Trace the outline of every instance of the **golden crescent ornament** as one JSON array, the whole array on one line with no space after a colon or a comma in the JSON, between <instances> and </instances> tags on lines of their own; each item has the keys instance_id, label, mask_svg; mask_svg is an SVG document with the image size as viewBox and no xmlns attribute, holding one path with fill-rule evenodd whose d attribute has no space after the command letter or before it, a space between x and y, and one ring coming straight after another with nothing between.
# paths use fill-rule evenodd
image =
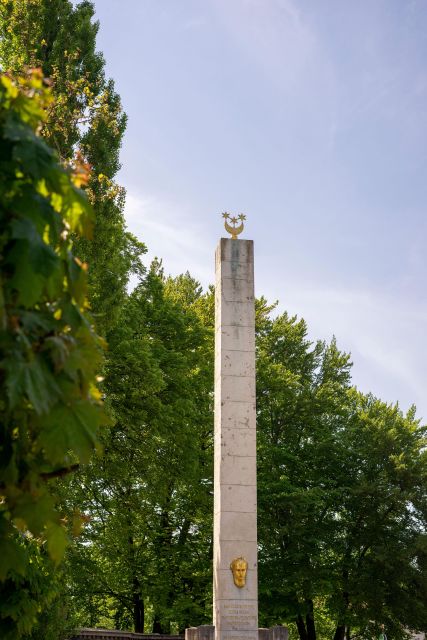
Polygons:
<instances>
[{"instance_id":1,"label":"golden crescent ornament","mask_svg":"<svg viewBox=\"0 0 427 640\"><path fill-rule=\"evenodd\" d=\"M238 235L241 234L244 228L244 221L247 217L243 214L239 214L239 216L235 217L230 216L226 211L222 215L225 220L224 225L227 232L231 234L231 239L236 240ZM231 223L233 224L229 224L229 220ZM240 223L237 222L240 220Z\"/></svg>"}]
</instances>

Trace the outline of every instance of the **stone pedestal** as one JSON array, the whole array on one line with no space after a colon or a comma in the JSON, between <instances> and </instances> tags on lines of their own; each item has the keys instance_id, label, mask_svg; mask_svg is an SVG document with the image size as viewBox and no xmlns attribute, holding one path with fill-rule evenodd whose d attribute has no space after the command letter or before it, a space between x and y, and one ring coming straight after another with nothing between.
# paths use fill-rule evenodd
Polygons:
<instances>
[{"instance_id":1,"label":"stone pedestal","mask_svg":"<svg viewBox=\"0 0 427 640\"><path fill-rule=\"evenodd\" d=\"M288 640L288 635L289 635L287 627L281 626L276 626L271 628L260 628L258 631L258 640Z\"/></svg>"},{"instance_id":2,"label":"stone pedestal","mask_svg":"<svg viewBox=\"0 0 427 640\"><path fill-rule=\"evenodd\" d=\"M185 640L214 640L215 636L215 627L205 625L204 626L188 628L185 632ZM260 640L288 640L288 631L287 627L279 626L269 628L259 628L257 639Z\"/></svg>"},{"instance_id":3,"label":"stone pedestal","mask_svg":"<svg viewBox=\"0 0 427 640\"><path fill-rule=\"evenodd\" d=\"M214 612L215 640L258 640L257 545L256 440L255 385L255 330L253 241L247 240L221 239L216 254L215 385L215 450L214 473ZM236 586L230 565L236 558L245 558L247 567L244 586Z\"/></svg>"},{"instance_id":4,"label":"stone pedestal","mask_svg":"<svg viewBox=\"0 0 427 640\"><path fill-rule=\"evenodd\" d=\"M283 626L276 626L271 628L270 627L269 633L270 632L269 640L288 640L289 632L287 627Z\"/></svg>"},{"instance_id":5,"label":"stone pedestal","mask_svg":"<svg viewBox=\"0 0 427 640\"><path fill-rule=\"evenodd\" d=\"M203 626L188 628L185 632L185 640L214 640L214 627L209 625L201 625Z\"/></svg>"}]
</instances>

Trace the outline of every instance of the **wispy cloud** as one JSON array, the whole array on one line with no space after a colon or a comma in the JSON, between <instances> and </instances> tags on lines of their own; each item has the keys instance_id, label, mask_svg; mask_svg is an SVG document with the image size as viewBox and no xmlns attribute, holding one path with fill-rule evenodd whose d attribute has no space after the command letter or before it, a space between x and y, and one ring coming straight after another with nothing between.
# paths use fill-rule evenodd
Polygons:
<instances>
[{"instance_id":1,"label":"wispy cloud","mask_svg":"<svg viewBox=\"0 0 427 640\"><path fill-rule=\"evenodd\" d=\"M303 78L304 71L308 63L318 55L316 38L308 23L302 19L298 6L293 0L237 0L233 2L226 0L214 0L213 5L224 27L237 45L253 63L279 87L283 89L290 88Z\"/></svg>"},{"instance_id":2,"label":"wispy cloud","mask_svg":"<svg viewBox=\"0 0 427 640\"><path fill-rule=\"evenodd\" d=\"M162 198L156 195L139 194L133 191L127 194L125 210L125 215L129 230L147 245L148 251L146 261L150 262L154 257L162 258L166 256L168 261L164 263L165 273L177 275L188 270L198 279L204 283L211 280L209 267L210 263L206 258L208 251L202 226L192 212L191 207Z\"/></svg>"},{"instance_id":3,"label":"wispy cloud","mask_svg":"<svg viewBox=\"0 0 427 640\"><path fill-rule=\"evenodd\" d=\"M181 25L181 29L184 31L194 31L202 28L206 26L207 22L206 17L202 16L197 16L187 20Z\"/></svg>"},{"instance_id":4,"label":"wispy cloud","mask_svg":"<svg viewBox=\"0 0 427 640\"><path fill-rule=\"evenodd\" d=\"M425 327L427 323L427 305L421 302L417 304L411 301L372 290L343 289L330 287L313 288L305 282L293 282L286 286L281 302L288 311L306 319L311 337L329 340L335 334L340 348L352 353L354 382L365 392L370 391L387 402L399 401L404 410L415 402L420 414L427 420L427 369L424 365L427 359L427 343L425 339Z\"/></svg>"}]
</instances>

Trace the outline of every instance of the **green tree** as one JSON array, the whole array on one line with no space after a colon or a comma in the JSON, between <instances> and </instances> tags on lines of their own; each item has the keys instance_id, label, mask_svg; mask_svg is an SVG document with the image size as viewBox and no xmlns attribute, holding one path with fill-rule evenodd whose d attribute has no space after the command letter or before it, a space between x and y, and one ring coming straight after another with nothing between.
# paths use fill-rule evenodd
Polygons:
<instances>
[{"instance_id":1,"label":"green tree","mask_svg":"<svg viewBox=\"0 0 427 640\"><path fill-rule=\"evenodd\" d=\"M341 639L378 631L378 621L384 622L396 637L402 636L405 627L425 628L426 463L425 431L415 419L414 410L403 416L397 407L390 407L372 397L361 394L351 387L349 357L339 352L335 344L309 343L305 323L283 314L271 319L271 309L262 301L258 315L257 364L259 518L261 610L266 623L293 621L302 640L314 640L317 634Z\"/></svg>"},{"instance_id":2,"label":"green tree","mask_svg":"<svg viewBox=\"0 0 427 640\"><path fill-rule=\"evenodd\" d=\"M261 609L268 624L294 619L302 640L314 637L314 597L323 595L325 586L330 578L329 561L324 551L325 540L331 540L333 528L333 510L337 496L331 469L339 464L332 446L333 436L331 429L339 417L346 390L349 384L349 358L338 351L334 342L330 346L319 342L313 345L308 341L305 322L283 314L271 319L271 308L262 299L258 308L257 354L258 460Z\"/></svg>"},{"instance_id":3,"label":"green tree","mask_svg":"<svg viewBox=\"0 0 427 640\"><path fill-rule=\"evenodd\" d=\"M97 329L105 338L115 326L127 297L127 286L130 273L142 274L141 257L145 247L126 231L123 213L125 193L114 181L114 177L120 167L119 154L126 119L112 81L105 78L103 57L96 49L96 37L99 25L94 19L94 3L85 1L75 4L67 0L6 0L0 3L0 67L16 78L24 74L27 68L40 68L44 76L49 78L53 100L44 104L45 117L41 123L39 132L58 153L64 166L77 163L83 176L86 168L91 168L86 189L95 214L93 233L84 237L73 231L74 252L84 263L88 263L88 298ZM48 616L40 617L37 634L42 636L57 632L60 621ZM78 500L68 501L62 496L61 509L71 521L75 509L79 510ZM61 615L69 618L73 613L72 606L62 610L61 605L67 598L49 604L51 611L56 607ZM68 591L67 575L55 585ZM93 364L101 374L102 362L94 357ZM57 494L61 488L55 483L52 493ZM72 510L67 509L69 502L73 504ZM47 574L49 569L47 565L42 571Z\"/></svg>"},{"instance_id":4,"label":"green tree","mask_svg":"<svg viewBox=\"0 0 427 640\"><path fill-rule=\"evenodd\" d=\"M123 307L120 321L110 336L110 357L104 385L115 424L105 434L105 456L73 480L76 495L91 519L78 543L79 550L72 559L71 573L75 576L73 591L85 613L84 624L103 624L142 631L154 626L154 631L170 632L172 622L181 630L197 621L208 621L210 616L204 607L211 589L211 579L212 443L212 331L204 326L200 316L204 301L199 285L187 275L174 279L164 278L159 264L155 263Z\"/></svg>"},{"instance_id":5,"label":"green tree","mask_svg":"<svg viewBox=\"0 0 427 640\"><path fill-rule=\"evenodd\" d=\"M427 476L426 431L415 418L415 409L411 409L405 417L396 405L388 405L369 395L364 395L353 389L349 393L349 416L345 430L341 435L343 445L347 450L346 464L347 490L342 492L339 513L339 529L334 546L335 558L331 567L334 578L330 606L337 624L334 640L341 640L353 630L358 633L368 630L377 634L379 621L386 624L390 634L402 638L404 628L427 629L427 614L425 604L427 597L425 565L427 512Z\"/></svg>"},{"instance_id":6,"label":"green tree","mask_svg":"<svg viewBox=\"0 0 427 640\"><path fill-rule=\"evenodd\" d=\"M3 638L15 638L31 628L42 599L51 598L51 590L41 588L42 578L37 572L43 555L40 545L45 545L47 555L56 563L62 558L67 538L66 530L55 507L55 494L47 486L49 479L64 475L88 459L96 444L96 431L103 418L96 382L96 373L102 358L101 343L92 326L87 310L85 268L73 254L70 234L90 234L93 211L79 187L85 176L80 172L74 176L59 164L56 155L37 134L44 117L49 97L44 87L41 74L34 74L27 80L20 78L21 90L8 76L0 75L0 162L1 170L0 193L0 379L1 442L0 451L0 628Z\"/></svg>"},{"instance_id":7,"label":"green tree","mask_svg":"<svg viewBox=\"0 0 427 640\"><path fill-rule=\"evenodd\" d=\"M399 411L351 388L349 356L340 352L335 343L309 342L305 323L284 314L273 317L273 308L262 299L257 304L257 365L260 597L261 624L292 623L303 640L319 637L341 638L376 632L376 620L384 621L395 636L402 634L402 624L423 628L426 579L425 528L425 435L412 414L403 417ZM175 279L165 279L156 263L126 303L120 323L111 335L112 356L104 383L116 423L106 434L104 458L74 479L90 521L73 562L73 592L84 615L81 623L141 629L145 613L145 630L169 631L173 622L180 629L210 620L212 445L213 294L203 294L188 274Z\"/></svg>"},{"instance_id":8,"label":"green tree","mask_svg":"<svg viewBox=\"0 0 427 640\"><path fill-rule=\"evenodd\" d=\"M68 0L5 0L0 5L0 67L14 76L21 74L26 67L40 67L44 76L51 79L53 100L49 105L41 133L65 161L70 161L77 154L92 167L87 191L95 212L94 232L91 239L78 238L74 249L81 259L89 264L89 299L98 330L105 336L116 321L126 296L126 288L130 272L141 272L140 258L145 248L126 229L123 212L125 194L123 189L113 182L114 177L120 167L119 155L126 119L112 81L105 78L104 69L105 64L102 54L96 51L96 37L100 24L93 21L94 11L93 3L85 0L75 6Z\"/></svg>"}]
</instances>

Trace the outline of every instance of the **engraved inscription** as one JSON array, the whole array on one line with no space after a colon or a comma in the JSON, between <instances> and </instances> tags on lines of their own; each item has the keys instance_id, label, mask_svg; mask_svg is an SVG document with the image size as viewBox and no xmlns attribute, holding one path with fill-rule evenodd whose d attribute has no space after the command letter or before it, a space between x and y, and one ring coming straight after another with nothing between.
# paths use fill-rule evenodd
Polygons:
<instances>
[{"instance_id":1,"label":"engraved inscription","mask_svg":"<svg viewBox=\"0 0 427 640\"><path fill-rule=\"evenodd\" d=\"M229 629L243 630L244 629L257 629L257 617L256 606L253 604L236 601L231 603L224 603L222 613L222 626Z\"/></svg>"}]
</instances>

